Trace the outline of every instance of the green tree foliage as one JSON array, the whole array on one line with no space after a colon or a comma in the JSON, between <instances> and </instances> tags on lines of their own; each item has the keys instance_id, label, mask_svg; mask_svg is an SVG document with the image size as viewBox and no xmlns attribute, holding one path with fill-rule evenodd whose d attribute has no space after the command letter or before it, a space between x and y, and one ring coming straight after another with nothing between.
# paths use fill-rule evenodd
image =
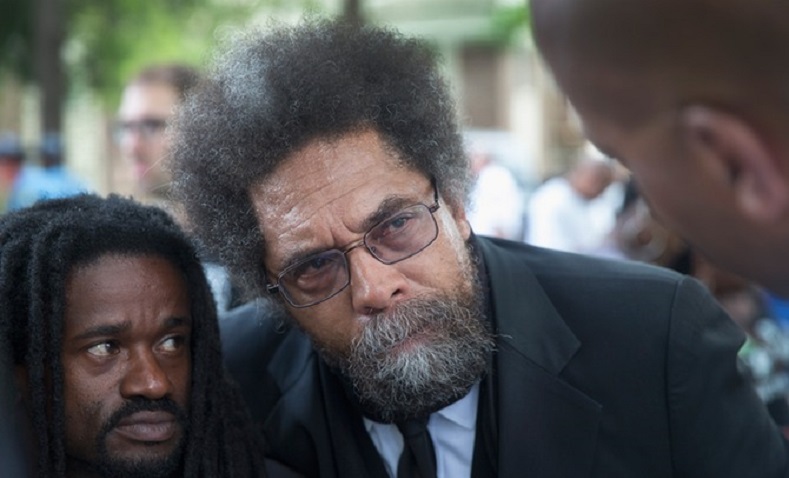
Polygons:
<instances>
[{"instance_id":1,"label":"green tree foliage","mask_svg":"<svg viewBox=\"0 0 789 478\"><path fill-rule=\"evenodd\" d=\"M518 5L502 7L495 9L491 18L493 37L493 41L502 45L508 45L515 41L522 35L529 32L530 24L530 13L526 2L522 2Z\"/></svg>"},{"instance_id":2,"label":"green tree foliage","mask_svg":"<svg viewBox=\"0 0 789 478\"><path fill-rule=\"evenodd\" d=\"M151 1L129 0L70 0L72 5L69 14L68 37L65 51L69 74L75 81L96 91L111 104L116 100L125 81L145 65L158 62L175 61L193 64L199 64L212 43L214 30L222 22L238 20L249 7L244 4L217 4L208 0L163 0Z\"/></svg>"},{"instance_id":3,"label":"green tree foliage","mask_svg":"<svg viewBox=\"0 0 789 478\"><path fill-rule=\"evenodd\" d=\"M144 66L155 62L178 61L193 64L201 64L214 42L214 33L219 25L246 22L253 14L293 3L283 0L48 0L58 2L63 13L61 21L65 32L60 52L68 84L59 90L64 92L78 88L87 88L100 94L110 107L116 102L125 80ZM24 82L41 84L34 69L36 16L41 14L37 0L0 0L0 69L9 72ZM294 3L314 7L314 1L303 1Z\"/></svg>"},{"instance_id":4,"label":"green tree foliage","mask_svg":"<svg viewBox=\"0 0 789 478\"><path fill-rule=\"evenodd\" d=\"M13 72L21 78L27 80L32 77L32 64L33 12L33 2L24 0L3 0L0 4L0 68Z\"/></svg>"}]
</instances>

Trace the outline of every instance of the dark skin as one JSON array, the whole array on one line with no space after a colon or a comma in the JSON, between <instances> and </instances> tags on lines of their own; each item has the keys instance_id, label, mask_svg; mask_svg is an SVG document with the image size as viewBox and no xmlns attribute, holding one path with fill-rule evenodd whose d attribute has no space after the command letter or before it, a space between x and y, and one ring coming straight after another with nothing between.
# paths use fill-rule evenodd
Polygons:
<instances>
[{"instance_id":1,"label":"dark skin","mask_svg":"<svg viewBox=\"0 0 789 478\"><path fill-rule=\"evenodd\" d=\"M190 343L191 321L186 285L179 271L165 259L152 256L123 256L109 255L73 271L67 283L67 300L62 357L64 372L67 448L70 476L91 476L92 465L97 459L96 439L109 417L130 401L139 400L149 403L169 399L185 411L188 407L191 373ZM154 463L177 452L185 432L171 411L155 409L139 411L123 417L103 440L110 458L128 461L142 460Z\"/></svg>"}]
</instances>

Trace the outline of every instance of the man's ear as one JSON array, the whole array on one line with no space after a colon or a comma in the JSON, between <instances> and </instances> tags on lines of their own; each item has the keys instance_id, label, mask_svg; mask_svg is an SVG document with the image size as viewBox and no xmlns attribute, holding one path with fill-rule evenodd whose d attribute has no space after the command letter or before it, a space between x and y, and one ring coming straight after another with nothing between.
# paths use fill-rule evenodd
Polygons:
<instances>
[{"instance_id":1,"label":"man's ear","mask_svg":"<svg viewBox=\"0 0 789 478\"><path fill-rule=\"evenodd\" d=\"M776 222L789 211L789 180L779 167L780 161L751 126L742 119L729 113L705 106L689 106L680 113L680 125L683 129L689 148L716 162L715 167L723 169L727 174L737 205L744 214L756 221L765 223Z\"/></svg>"}]
</instances>

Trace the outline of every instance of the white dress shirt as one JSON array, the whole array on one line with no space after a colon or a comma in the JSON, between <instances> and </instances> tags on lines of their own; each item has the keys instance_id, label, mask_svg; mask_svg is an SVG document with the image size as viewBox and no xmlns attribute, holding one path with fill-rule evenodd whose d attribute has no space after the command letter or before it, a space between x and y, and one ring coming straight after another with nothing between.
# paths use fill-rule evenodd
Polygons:
<instances>
[{"instance_id":1,"label":"white dress shirt","mask_svg":"<svg viewBox=\"0 0 789 478\"><path fill-rule=\"evenodd\" d=\"M476 421L479 396L479 383L476 383L465 397L430 415L427 427L435 449L437 469L437 478L455 478L470 477L476 431ZM396 478L399 458L404 448L404 441L396 425L380 423L364 418L365 428L382 458L386 469L391 478Z\"/></svg>"}]
</instances>

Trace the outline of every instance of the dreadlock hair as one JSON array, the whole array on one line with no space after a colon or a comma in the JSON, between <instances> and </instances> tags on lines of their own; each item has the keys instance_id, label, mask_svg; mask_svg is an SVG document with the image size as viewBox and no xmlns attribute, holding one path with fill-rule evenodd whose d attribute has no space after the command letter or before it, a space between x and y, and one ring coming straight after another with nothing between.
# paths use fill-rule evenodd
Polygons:
<instances>
[{"instance_id":1,"label":"dreadlock hair","mask_svg":"<svg viewBox=\"0 0 789 478\"><path fill-rule=\"evenodd\" d=\"M0 425L0 462L3 468L3 472L10 476L25 476L24 471L25 462L23 450L21 446L22 440L15 425L17 421L14 416L14 409L13 405L14 397L13 367L11 359L10 345L0 338Z\"/></svg>"},{"instance_id":2,"label":"dreadlock hair","mask_svg":"<svg viewBox=\"0 0 789 478\"><path fill-rule=\"evenodd\" d=\"M261 234L247 190L270 175L289 155L314 139L334 139L367 129L374 130L405 166L436 180L442 197L454 207L463 207L468 198L470 175L450 91L438 68L438 56L426 43L405 37L391 29L345 22L341 19L308 18L296 25L273 24L270 30L249 30L231 39L217 57L209 75L189 93L173 121L170 166L174 177L173 194L183 203L193 230L210 252L230 269L237 285L253 296L266 289L262 264L266 243Z\"/></svg>"},{"instance_id":3,"label":"dreadlock hair","mask_svg":"<svg viewBox=\"0 0 789 478\"><path fill-rule=\"evenodd\" d=\"M66 473L64 388L61 358L66 283L70 273L77 267L87 265L109 254L159 256L171 262L182 274L188 287L192 321L191 354L192 366L189 414L190 426L184 449L182 468L186 477L260 476L264 474L260 439L249 423L240 393L225 377L221 356L217 316L211 292L192 244L183 232L164 211L113 195L105 199L88 193L68 198L43 201L0 218L0 342L0 348L10 347L13 363L27 368L32 426L38 451L37 474L41 477L63 477Z\"/></svg>"}]
</instances>

